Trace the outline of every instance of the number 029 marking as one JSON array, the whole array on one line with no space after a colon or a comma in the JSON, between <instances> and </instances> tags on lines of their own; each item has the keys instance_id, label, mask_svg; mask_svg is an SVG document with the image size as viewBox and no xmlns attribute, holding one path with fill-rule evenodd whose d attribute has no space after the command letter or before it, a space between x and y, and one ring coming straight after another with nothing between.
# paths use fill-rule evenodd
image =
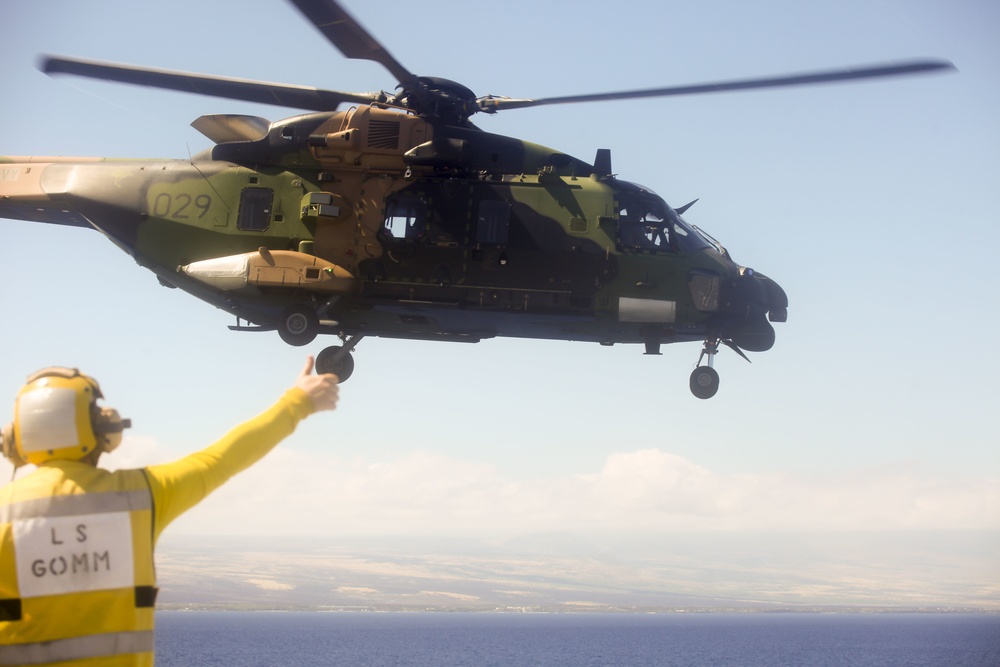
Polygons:
<instances>
[{"instance_id":1,"label":"number 029 marking","mask_svg":"<svg viewBox=\"0 0 1000 667\"><path fill-rule=\"evenodd\" d=\"M212 203L212 198L206 194L201 194L194 197L185 193L174 195L167 193L160 193L155 198L153 203L152 212L155 217L183 220L194 218L201 219L208 213Z\"/></svg>"}]
</instances>

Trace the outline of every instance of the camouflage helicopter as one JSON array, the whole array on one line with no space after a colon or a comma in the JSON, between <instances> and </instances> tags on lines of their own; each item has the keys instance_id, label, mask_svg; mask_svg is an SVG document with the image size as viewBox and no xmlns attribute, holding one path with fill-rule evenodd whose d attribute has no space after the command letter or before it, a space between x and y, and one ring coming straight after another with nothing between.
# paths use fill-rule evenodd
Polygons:
<instances>
[{"instance_id":1,"label":"camouflage helicopter","mask_svg":"<svg viewBox=\"0 0 1000 667\"><path fill-rule=\"evenodd\" d=\"M694 202L674 209L648 188L616 178L608 149L597 150L593 163L524 140L487 133L469 122L472 115L547 105L779 87L919 73L953 67L945 61L921 61L728 82L538 99L480 96L453 80L413 75L334 0L290 0L345 57L379 62L398 82L394 92L350 93L59 57L42 59L46 71L302 109L308 113L276 122L235 114L201 116L191 124L216 145L189 159L146 161L93 158L0 157L0 217L98 229L166 285L181 289L236 316L235 331L276 331L288 345L308 345L320 334L335 334L342 341L317 355L317 370L349 378L355 365L351 353L363 337L475 342L496 336L644 345L646 354L658 354L662 344L689 341L704 343L689 386L699 399L714 396L720 383L713 361L722 344L739 353L768 351L776 340L772 322L786 322L788 302L782 287L765 275L737 263L717 240L681 217Z\"/></svg>"}]
</instances>

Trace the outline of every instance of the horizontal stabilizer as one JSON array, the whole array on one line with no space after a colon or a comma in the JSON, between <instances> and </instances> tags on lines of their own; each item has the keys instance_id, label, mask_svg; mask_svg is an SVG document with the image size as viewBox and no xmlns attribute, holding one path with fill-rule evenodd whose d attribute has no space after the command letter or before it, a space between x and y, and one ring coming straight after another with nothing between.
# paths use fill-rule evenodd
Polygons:
<instances>
[{"instance_id":1,"label":"horizontal stabilizer","mask_svg":"<svg viewBox=\"0 0 1000 667\"><path fill-rule=\"evenodd\" d=\"M190 125L217 144L244 141L256 141L265 137L270 129L270 121L261 117L236 114L216 114L201 116Z\"/></svg>"}]
</instances>

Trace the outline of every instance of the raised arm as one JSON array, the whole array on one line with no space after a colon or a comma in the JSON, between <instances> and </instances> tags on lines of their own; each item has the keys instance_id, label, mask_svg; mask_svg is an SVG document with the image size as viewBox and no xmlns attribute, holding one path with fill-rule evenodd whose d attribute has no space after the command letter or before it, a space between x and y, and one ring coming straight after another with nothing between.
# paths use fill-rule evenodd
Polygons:
<instances>
[{"instance_id":1,"label":"raised arm","mask_svg":"<svg viewBox=\"0 0 1000 667\"><path fill-rule=\"evenodd\" d=\"M151 466L145 470L154 497L155 511L154 533L157 537L165 526L196 504L234 475L250 466L264 456L282 440L293 432L299 422L314 412L334 410L338 399L338 378L333 374L313 375L313 358L309 356L295 383L276 403L259 415L233 428L220 439L202 450L170 463Z\"/></svg>"}]
</instances>

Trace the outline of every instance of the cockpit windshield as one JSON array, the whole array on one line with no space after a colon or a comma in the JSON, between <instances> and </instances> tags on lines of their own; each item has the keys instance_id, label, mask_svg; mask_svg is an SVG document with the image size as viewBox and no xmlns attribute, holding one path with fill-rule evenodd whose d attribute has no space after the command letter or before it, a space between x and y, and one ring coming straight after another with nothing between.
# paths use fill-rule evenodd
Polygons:
<instances>
[{"instance_id":1,"label":"cockpit windshield","mask_svg":"<svg viewBox=\"0 0 1000 667\"><path fill-rule=\"evenodd\" d=\"M663 199L647 188L632 183L618 182L620 189L618 193L618 226L619 244L623 250L660 252L695 251L716 246L681 218Z\"/></svg>"}]
</instances>

